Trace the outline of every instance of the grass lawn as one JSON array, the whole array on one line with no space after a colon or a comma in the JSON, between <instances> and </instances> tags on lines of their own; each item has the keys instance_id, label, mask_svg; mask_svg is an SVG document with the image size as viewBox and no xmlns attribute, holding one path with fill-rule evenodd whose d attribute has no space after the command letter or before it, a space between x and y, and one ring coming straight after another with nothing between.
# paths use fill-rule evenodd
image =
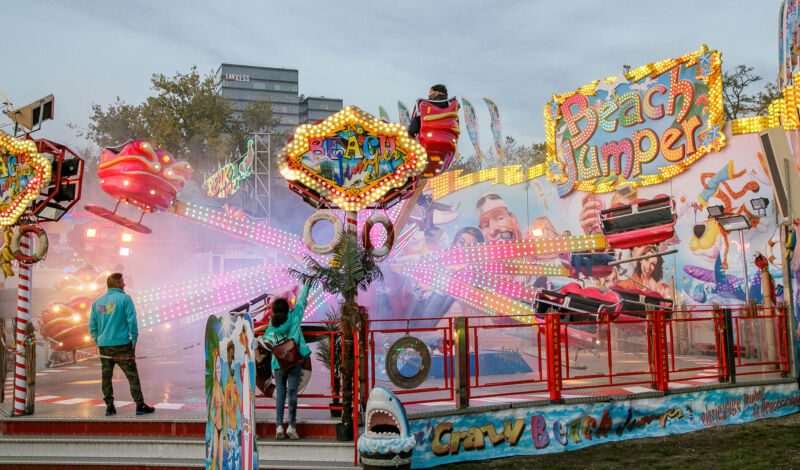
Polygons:
<instances>
[{"instance_id":1,"label":"grass lawn","mask_svg":"<svg viewBox=\"0 0 800 470\"><path fill-rule=\"evenodd\" d=\"M436 468L467 470L508 469L526 470L530 469L565 470L594 469L675 469L679 470L700 469L800 469L800 412L780 418L766 419L745 424L721 426L689 433L655 438L636 439L597 445L575 451L446 465Z\"/></svg>"}]
</instances>

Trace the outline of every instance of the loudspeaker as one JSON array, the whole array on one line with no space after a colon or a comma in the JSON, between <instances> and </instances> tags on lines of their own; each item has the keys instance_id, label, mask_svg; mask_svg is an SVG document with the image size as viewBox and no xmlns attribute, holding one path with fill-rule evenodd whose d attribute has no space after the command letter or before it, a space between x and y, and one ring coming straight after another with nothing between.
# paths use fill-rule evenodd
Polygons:
<instances>
[{"instance_id":1,"label":"loudspeaker","mask_svg":"<svg viewBox=\"0 0 800 470\"><path fill-rule=\"evenodd\" d=\"M800 179L796 170L793 157L786 134L782 127L770 129L759 134L760 139L766 161L766 168L772 181L776 205L780 212L782 217L792 220L800 215Z\"/></svg>"}]
</instances>

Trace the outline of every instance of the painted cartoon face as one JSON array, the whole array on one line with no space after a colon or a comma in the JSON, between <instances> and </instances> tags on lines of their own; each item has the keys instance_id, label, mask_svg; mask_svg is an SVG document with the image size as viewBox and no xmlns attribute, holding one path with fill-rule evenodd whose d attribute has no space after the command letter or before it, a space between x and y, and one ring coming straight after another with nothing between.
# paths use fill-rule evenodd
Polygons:
<instances>
[{"instance_id":1,"label":"painted cartoon face","mask_svg":"<svg viewBox=\"0 0 800 470\"><path fill-rule=\"evenodd\" d=\"M640 261L640 264L643 277L647 278L652 277L653 273L658 262L658 258L654 257L652 258L648 258Z\"/></svg>"},{"instance_id":2,"label":"painted cartoon face","mask_svg":"<svg viewBox=\"0 0 800 470\"><path fill-rule=\"evenodd\" d=\"M706 223L696 224L693 229L692 237L690 241L690 249L696 254L705 258L713 262L717 257L720 251L720 244L724 243L724 238L717 223L713 221L706 221Z\"/></svg>"},{"instance_id":3,"label":"painted cartoon face","mask_svg":"<svg viewBox=\"0 0 800 470\"><path fill-rule=\"evenodd\" d=\"M463 246L476 243L479 241L477 237L471 234L467 233L463 233L454 241L454 246Z\"/></svg>"},{"instance_id":4,"label":"painted cartoon face","mask_svg":"<svg viewBox=\"0 0 800 470\"><path fill-rule=\"evenodd\" d=\"M481 215L479 222L480 228L487 242L494 242L507 239L516 240L519 236L519 227L517 218L504 207L497 207Z\"/></svg>"}]
</instances>

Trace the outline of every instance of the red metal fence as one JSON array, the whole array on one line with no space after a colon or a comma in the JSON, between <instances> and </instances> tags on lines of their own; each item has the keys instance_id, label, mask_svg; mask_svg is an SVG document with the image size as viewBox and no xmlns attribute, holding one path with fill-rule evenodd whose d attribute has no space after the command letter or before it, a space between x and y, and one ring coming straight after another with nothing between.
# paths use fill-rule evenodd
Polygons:
<instances>
[{"instance_id":1,"label":"red metal fence","mask_svg":"<svg viewBox=\"0 0 800 470\"><path fill-rule=\"evenodd\" d=\"M469 406L469 400L502 397L559 401L563 398L622 395L648 391L660 391L714 383L775 378L789 372L790 348L787 339L787 309L783 307L717 307L711 308L646 312L628 312L617 315L584 315L549 313L532 316L476 316L464 318L462 327L457 327L451 318L371 321L369 331L370 388L380 384L406 397L405 404L454 402L459 407ZM381 363L393 341L402 336L418 336L435 351L429 378L415 388L401 388L382 372L388 364ZM528 369L515 373L484 373L493 366L488 362L497 360L524 361ZM461 358L453 346L465 342ZM458 383L459 372L467 378L462 384Z\"/></svg>"}]
</instances>

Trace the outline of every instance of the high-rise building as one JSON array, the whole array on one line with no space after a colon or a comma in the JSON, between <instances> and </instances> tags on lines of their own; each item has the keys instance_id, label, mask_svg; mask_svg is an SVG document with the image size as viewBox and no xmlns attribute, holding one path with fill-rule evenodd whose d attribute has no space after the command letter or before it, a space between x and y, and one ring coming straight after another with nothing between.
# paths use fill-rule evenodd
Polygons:
<instances>
[{"instance_id":1,"label":"high-rise building","mask_svg":"<svg viewBox=\"0 0 800 470\"><path fill-rule=\"evenodd\" d=\"M312 124L320 120L323 120L341 110L343 106L343 101L337 98L315 97L301 97L299 110L299 124Z\"/></svg>"},{"instance_id":2,"label":"high-rise building","mask_svg":"<svg viewBox=\"0 0 800 470\"><path fill-rule=\"evenodd\" d=\"M238 117L250 102L271 100L273 104L273 114L281 119L280 124L277 129L278 132L293 132L299 121L298 70L222 63L216 73L219 82L218 95L230 100Z\"/></svg>"},{"instance_id":3,"label":"high-rise building","mask_svg":"<svg viewBox=\"0 0 800 470\"><path fill-rule=\"evenodd\" d=\"M215 74L219 82L218 95L228 99L232 102L236 114L240 118L243 111L250 102L271 100L273 104L273 113L282 120L276 130L281 133L292 133L299 124L312 123L326 118L343 108L342 99L321 97L301 97L298 93L298 70L269 67L264 67L222 63Z\"/></svg>"}]
</instances>

